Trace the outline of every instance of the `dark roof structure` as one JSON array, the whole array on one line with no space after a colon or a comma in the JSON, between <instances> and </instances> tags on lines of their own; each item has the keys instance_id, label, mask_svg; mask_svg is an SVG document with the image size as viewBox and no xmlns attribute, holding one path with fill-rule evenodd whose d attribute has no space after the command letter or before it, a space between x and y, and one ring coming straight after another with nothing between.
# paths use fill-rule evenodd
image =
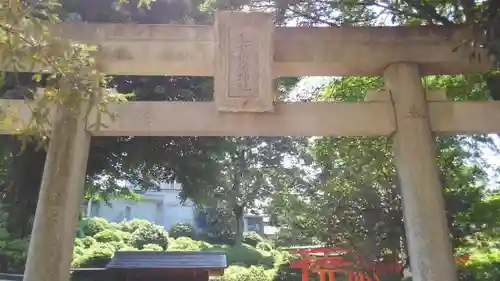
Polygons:
<instances>
[{"instance_id":1,"label":"dark roof structure","mask_svg":"<svg viewBox=\"0 0 500 281\"><path fill-rule=\"evenodd\" d=\"M95 280L158 281L172 280L195 281L208 281L210 276L222 276L227 265L227 262L225 253L212 251L206 252L190 252L192 251L174 252L144 251L117 251L114 256L104 268L80 268L72 270L72 275L74 280L80 280L79 277L87 278L89 277Z\"/></svg>"},{"instance_id":2,"label":"dark roof structure","mask_svg":"<svg viewBox=\"0 0 500 281\"><path fill-rule=\"evenodd\" d=\"M0 273L0 281L22 281L23 279L23 275L21 274L16 274Z\"/></svg>"},{"instance_id":3,"label":"dark roof structure","mask_svg":"<svg viewBox=\"0 0 500 281\"><path fill-rule=\"evenodd\" d=\"M189 252L185 251L179 252L140 251L139 251L118 251L107 265L105 269L199 269L216 270L225 269L227 266L226 256L224 252Z\"/></svg>"}]
</instances>

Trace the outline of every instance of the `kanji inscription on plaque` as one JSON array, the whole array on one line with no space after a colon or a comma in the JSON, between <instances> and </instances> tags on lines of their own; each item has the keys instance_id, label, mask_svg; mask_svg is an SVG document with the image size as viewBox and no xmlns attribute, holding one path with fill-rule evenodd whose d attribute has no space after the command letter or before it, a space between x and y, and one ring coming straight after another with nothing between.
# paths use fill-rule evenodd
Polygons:
<instances>
[{"instance_id":1,"label":"kanji inscription on plaque","mask_svg":"<svg viewBox=\"0 0 500 281\"><path fill-rule=\"evenodd\" d=\"M229 97L254 97L258 96L258 88L254 86L259 84L259 74L250 70L258 68L258 62L254 59L253 61L251 57L257 57L258 53L255 46L256 40L252 39L252 33L256 33L254 28L242 28L241 32L236 31L232 31L230 26L229 41L233 43L230 45L232 56L237 59L229 60L229 80L230 86Z\"/></svg>"},{"instance_id":2,"label":"kanji inscription on plaque","mask_svg":"<svg viewBox=\"0 0 500 281\"><path fill-rule=\"evenodd\" d=\"M273 28L271 16L258 13L237 13L219 12L217 15L215 28L217 40L215 50L215 99L219 111L242 112L264 112L273 111L273 105L274 93L272 89L272 83L273 79L271 71L272 61L272 34Z\"/></svg>"}]
</instances>

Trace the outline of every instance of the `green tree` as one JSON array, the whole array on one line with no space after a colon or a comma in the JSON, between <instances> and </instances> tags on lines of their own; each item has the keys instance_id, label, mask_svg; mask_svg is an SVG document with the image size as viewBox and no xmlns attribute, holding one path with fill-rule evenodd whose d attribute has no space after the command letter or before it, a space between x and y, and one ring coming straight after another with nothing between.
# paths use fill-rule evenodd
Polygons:
<instances>
[{"instance_id":1,"label":"green tree","mask_svg":"<svg viewBox=\"0 0 500 281\"><path fill-rule=\"evenodd\" d=\"M103 198L128 193L115 183L120 180L126 180L144 188L154 187L158 181L176 180L182 183L184 188L183 197L197 197L198 191L203 187L210 188L219 168L213 157L221 150L222 139L210 137L157 138L115 137L111 138L93 138L87 173L87 195ZM35 210L44 163L45 153L39 146L38 142L29 140L21 145L15 137L1 137L0 144L2 148L1 158L5 172L0 175L0 198L10 214L8 228L14 237L25 237L30 234L31 227L30 223ZM117 9L114 0L84 1L63 0L55 11L51 10L50 15L55 17L59 15L62 21L119 22L162 23L182 23L191 19L201 23L207 20L208 16L191 7L186 7L187 2L171 2L159 1L152 3L151 9L136 6L140 3L133 0ZM132 99L139 100L172 101L176 100L195 101L204 101L213 99L211 78L201 77L154 77L120 76L108 78L107 85L115 88L122 93L134 93ZM3 97L19 99L33 98L32 92L39 82L32 80L32 73L8 72L3 75L0 91ZM37 24L45 28L52 22L46 21L38 22L33 9L29 9L28 22L19 22L28 25L17 25L13 31L0 39L5 43L21 41L19 49L26 45L21 39L28 34L30 26ZM51 91L57 91L57 78L41 80L49 89L43 97L50 96ZM45 98L40 101L34 99L35 109L43 113L49 101ZM57 99L63 99L69 103L80 96L76 93L72 96L55 95ZM70 51L79 51L77 55L84 56L84 50L79 50L79 45L69 45L65 47ZM38 127L26 129L37 130L39 137L47 133L40 126L48 124L42 122ZM1 11L12 14L13 7L3 5ZM51 39L50 35L43 33L39 41ZM11 23L19 23L18 15L12 15ZM89 76L75 70L80 80ZM65 64L78 60L74 57L70 57ZM27 1L10 1L18 5ZM19 53L25 59L29 54ZM67 80L73 76L66 73ZM85 69L93 68L90 64ZM6 45L2 44L3 52ZM62 60L60 65L65 66Z\"/></svg>"},{"instance_id":2,"label":"green tree","mask_svg":"<svg viewBox=\"0 0 500 281\"><path fill-rule=\"evenodd\" d=\"M369 138L365 137L324 137L315 139L311 147L311 152L314 157L314 166L317 170L316 179L301 186L291 185L273 198L278 219L286 226L306 237L313 237L326 244L348 247L356 258L362 257L367 263L379 258L405 258L407 254L401 202L400 185L393 161L391 139L386 137ZM486 175L484 164L481 158L479 147L485 145L496 149L492 140L486 136L437 137L438 157L450 231L455 247L463 245L463 239L475 233L497 227L499 222L496 210L491 216L480 215L487 209L491 210L492 204L483 198L488 194L485 189ZM378 78L367 78L351 77L335 79L320 95L319 99L333 101L353 101L362 100L367 90L381 88L382 80ZM425 82L429 88L449 88L450 98L465 97L456 93L470 89L471 85L462 77L430 77ZM482 98L486 95L484 82L473 86L478 93L482 88Z\"/></svg>"},{"instance_id":3,"label":"green tree","mask_svg":"<svg viewBox=\"0 0 500 281\"><path fill-rule=\"evenodd\" d=\"M262 202L274 192L275 188L271 180L274 175L282 173L286 173L285 161L287 157L292 157L299 153L298 146L300 139L289 137L232 137L227 139L225 152L220 160L221 166L221 171L217 187L212 192L209 196L214 204L221 208L231 211L235 225L235 243L238 244L242 243L244 227L243 217L246 212L254 211L263 206L259 206L258 199Z\"/></svg>"},{"instance_id":4,"label":"green tree","mask_svg":"<svg viewBox=\"0 0 500 281\"><path fill-rule=\"evenodd\" d=\"M221 164L219 155L225 149L227 140L223 138L209 137L108 137L92 139L90 155L87 170L86 196L101 199L117 196L129 196L129 191L116 184L123 179L142 188L155 188L159 181L177 181L183 184L182 198L189 197L198 201L204 198L208 191L216 185ZM15 137L0 138L1 157L6 172L0 175L0 198L10 214L8 227L14 237L25 237L31 232L31 219L35 211L39 187L44 166L45 152L39 148L37 142L27 141L22 147ZM62 21L111 22L134 22L147 24L206 23L211 21L211 14L198 10L198 1L155 1L146 6L138 6L144 1L127 1L121 4L114 0L91 0L87 1L61 0L57 13ZM126 98L133 100L166 101L213 101L213 79L208 77L162 77L116 76L107 78L107 87L116 88L119 93L130 94ZM38 84L29 73L7 72L3 77L0 93L3 97L19 99L32 98L32 92ZM278 81L278 93L284 93L296 82L295 78L283 78ZM39 109L45 108L44 102ZM28 175L24 171L31 171Z\"/></svg>"}]
</instances>

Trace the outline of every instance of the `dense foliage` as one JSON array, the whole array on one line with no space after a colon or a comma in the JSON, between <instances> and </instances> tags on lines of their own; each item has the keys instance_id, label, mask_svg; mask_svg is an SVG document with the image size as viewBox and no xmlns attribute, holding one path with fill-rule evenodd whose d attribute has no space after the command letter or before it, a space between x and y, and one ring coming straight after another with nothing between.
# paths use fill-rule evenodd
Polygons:
<instances>
[{"instance_id":1,"label":"dense foliage","mask_svg":"<svg viewBox=\"0 0 500 281\"><path fill-rule=\"evenodd\" d=\"M5 224L7 216L5 213L0 211L0 272L15 272L24 267L26 256L28 249L28 241L25 239L19 239L13 238L7 230Z\"/></svg>"},{"instance_id":2,"label":"dense foliage","mask_svg":"<svg viewBox=\"0 0 500 281\"><path fill-rule=\"evenodd\" d=\"M255 241L260 241L259 246L246 244L231 246L220 244L213 244L200 240L194 240L190 237L180 235L186 224L180 224L172 228L171 233L175 231L178 235L169 235L164 231L158 231L161 227L143 220L124 221L120 223L110 223L98 218L83 219L79 224L81 229L85 229L75 242L73 267L104 267L116 251L222 251L226 252L229 267L224 276L219 278L221 281L232 280L261 280L265 281L280 280L277 276L284 276L293 273L285 263L293 257L289 253L272 248L270 244L264 243L262 237L255 233L245 235L253 245ZM92 232L87 232L89 225L98 226ZM154 236L155 240L151 239L151 231L157 229ZM188 231L188 235L193 234Z\"/></svg>"},{"instance_id":3,"label":"dense foliage","mask_svg":"<svg viewBox=\"0 0 500 281\"><path fill-rule=\"evenodd\" d=\"M124 221L120 223L112 223L100 218L93 218L80 221L77 231L79 235L75 242L73 267L102 267L107 263L116 251L165 251L200 251L225 251L230 266L223 277L218 278L222 281L242 279L249 280L256 279L266 281L299 281L301 277L300 271L291 269L287 264L294 256L273 247L271 241L267 242L255 233L245 233L245 237L249 237L249 243L253 244L258 241L257 245L244 244L233 246L221 244L213 244L200 240L194 240L189 237L180 236L176 238L168 237L167 232L160 227L144 220ZM500 276L500 234L496 229L466 237L462 247L456 250L461 254L470 254L470 260L460 264L461 281L488 281L499 280ZM3 271L21 273L26 259L28 240L12 239L0 222L0 265ZM318 276L313 274L310 280L316 280Z\"/></svg>"},{"instance_id":4,"label":"dense foliage","mask_svg":"<svg viewBox=\"0 0 500 281\"><path fill-rule=\"evenodd\" d=\"M242 210L252 207L254 199L264 193L265 189L257 188L259 176L254 173L256 165L264 164L268 165L278 163L283 151L291 147L282 141L257 139L251 142L236 138L196 137L108 137L92 139L90 154L87 169L86 198L105 199L116 196L132 196L128 190L116 183L125 181L142 188L157 188L158 182L173 181L181 182L183 188L182 197L194 199L196 202L209 200L219 208L226 208L232 215L238 239L241 240L241 218ZM11 214L7 226L13 235L21 238L29 235L36 204L45 158L45 152L37 149L37 142L27 142L23 148L15 137L5 137L0 139L0 157L7 171L0 175L0 200ZM59 5L53 0L44 0L39 2L50 2L59 7L51 13L62 21L108 22L133 22L146 24L191 23L202 24L211 21L211 13L199 10L202 1L126 1L118 5L116 0L88 1L60 0ZM142 101L209 101L213 99L213 80L208 77L178 77L156 76L149 77L129 76L114 76L101 83L109 88L115 88L123 99ZM0 96L11 98L29 98L22 89L32 91L38 83L32 80L31 74L9 72L0 78ZM243 151L248 156L251 150L267 141L272 149L260 149L262 157L253 161L247 157L248 165L242 166L235 160ZM278 91L284 93L296 82L295 78L279 79ZM31 171L28 177L24 174L27 170ZM223 199L216 194L226 194ZM240 174L244 179L238 180ZM19 4L24 1L13 1Z\"/></svg>"},{"instance_id":5,"label":"dense foliage","mask_svg":"<svg viewBox=\"0 0 500 281\"><path fill-rule=\"evenodd\" d=\"M185 223L177 223L171 228L169 233L171 238L187 237L193 239L195 238L196 234L196 232L194 228L191 224Z\"/></svg>"},{"instance_id":6,"label":"dense foliage","mask_svg":"<svg viewBox=\"0 0 500 281\"><path fill-rule=\"evenodd\" d=\"M248 232L244 233L243 238L243 243L256 247L259 243L264 242L264 240L258 233L251 231L252 232Z\"/></svg>"},{"instance_id":7,"label":"dense foliage","mask_svg":"<svg viewBox=\"0 0 500 281\"><path fill-rule=\"evenodd\" d=\"M87 170L86 197L105 199L115 196L129 196L129 191L116 184L120 180L126 180L134 185L146 188L156 187L158 181L177 181L183 184L183 197L198 198L205 194L200 187L212 188L218 168L214 157L222 150L223 139L207 137L167 137L161 138L117 137L115 138L93 138ZM7 226L12 235L20 238L27 237L31 230L31 223L35 211L45 158L45 151L38 148L38 143L29 141L22 146L16 137L1 136L0 141L0 158L4 172L0 174L0 201L11 215L8 219ZM50 2L52 6L57 8L46 12L62 21L113 22L163 23L206 22L208 15L186 6L189 1L156 1L150 9L137 6L138 1L128 1L117 9L116 0L90 1L80 1L66 0L60 1L45 0L36 2L42 4ZM205 77L176 77L156 76L152 77L120 76L111 77L101 84L125 94L128 99L139 100L170 101L207 101L213 98L212 79ZM0 96L15 99L33 98L32 92L39 83L33 80L30 73L7 72L0 75ZM24 52L25 43L16 36L25 36L29 30L22 29L23 25L19 25L5 39L1 31L0 38L2 43L19 43L18 48ZM58 89L49 88L40 103L40 110L44 109L50 96L56 97L51 102L59 102L59 98L69 102L78 98L78 92L70 96L52 94ZM79 81L89 77L78 71L73 71L81 62L75 58L62 56L58 63L63 66L72 63L66 72L77 74ZM35 15L27 14L27 25L41 26L45 30L49 23L45 21L37 22ZM85 91L100 92L94 89L99 85L95 81ZM0 6L1 11L12 13L8 4ZM18 0L8 2L21 5L28 1ZM9 20L15 21L20 15L10 15ZM78 46L65 46L72 50ZM43 40L49 35L42 33ZM34 11L20 9L19 12ZM31 47L28 51L37 51ZM90 64L84 70L91 69ZM2 48L9 45L1 44ZM85 55L82 49L81 56Z\"/></svg>"},{"instance_id":8,"label":"dense foliage","mask_svg":"<svg viewBox=\"0 0 500 281\"><path fill-rule=\"evenodd\" d=\"M315 176L301 185L283 185L274 193L269 212L272 216L274 223L285 228L284 235L288 234L301 244L308 240L333 245L345 247L351 250L353 256L368 261L378 259L400 259L408 263L400 184L393 159L391 138L383 137L320 137L313 139L308 148L313 159L311 164L315 171ZM484 163L481 147L490 147L496 152L496 146L491 136L455 136L437 138L437 158L440 169L450 233L455 248L464 246L464 240L469 236L493 230L499 226L497 193L486 188L488 164ZM319 100L350 102L364 100L367 90L383 88L383 81L378 78L358 77L336 78L312 98ZM445 77L430 77L425 80L425 85L432 89L445 89L450 99L484 99L488 96L484 83L467 81L464 77ZM470 96L464 96L465 92L471 92Z\"/></svg>"}]
</instances>

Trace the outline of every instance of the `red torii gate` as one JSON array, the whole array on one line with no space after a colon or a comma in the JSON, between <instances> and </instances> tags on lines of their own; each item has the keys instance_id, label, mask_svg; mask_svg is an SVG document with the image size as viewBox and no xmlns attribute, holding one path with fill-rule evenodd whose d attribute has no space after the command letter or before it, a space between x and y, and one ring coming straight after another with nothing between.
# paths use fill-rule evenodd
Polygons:
<instances>
[{"instance_id":1,"label":"red torii gate","mask_svg":"<svg viewBox=\"0 0 500 281\"><path fill-rule=\"evenodd\" d=\"M360 258L357 262L362 265L362 269L358 270L354 269L354 265L352 260L348 260L345 256L349 251L341 248L332 248L321 247L317 248L311 248L297 249L296 252L302 256L301 260L289 262L291 267L297 269L302 269L302 281L308 281L310 271L319 274L320 281L327 281L327 276L329 281L335 281L335 273L347 274L347 281L380 281L380 277L388 275L403 270L403 264L399 261L375 261L368 264L362 264ZM457 262L465 262L469 259L468 255L455 258Z\"/></svg>"}]
</instances>

